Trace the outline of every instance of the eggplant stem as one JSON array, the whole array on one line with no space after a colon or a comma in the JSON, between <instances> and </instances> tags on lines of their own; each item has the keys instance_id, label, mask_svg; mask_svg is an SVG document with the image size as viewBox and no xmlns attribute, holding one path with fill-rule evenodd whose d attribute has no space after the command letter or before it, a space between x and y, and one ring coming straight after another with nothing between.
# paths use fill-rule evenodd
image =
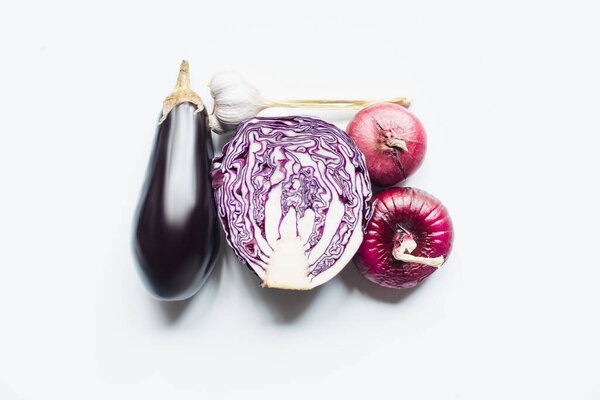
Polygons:
<instances>
[{"instance_id":1,"label":"eggplant stem","mask_svg":"<svg viewBox=\"0 0 600 400\"><path fill-rule=\"evenodd\" d=\"M189 64L187 60L183 60L181 64L176 84L172 93L164 100L163 105L162 116L156 125L160 125L164 121L171 110L176 106L184 102L189 102L195 104L197 107L196 113L200 112L205 109L202 100L198 94L191 90L190 83Z\"/></svg>"},{"instance_id":2,"label":"eggplant stem","mask_svg":"<svg viewBox=\"0 0 600 400\"><path fill-rule=\"evenodd\" d=\"M411 102L405 97L396 97L398 98L373 100L347 100L325 99L320 100L314 99L292 100L274 101L269 103L268 107L306 108L331 109L361 109L371 105L384 102L397 104L407 108L410 106Z\"/></svg>"},{"instance_id":3,"label":"eggplant stem","mask_svg":"<svg viewBox=\"0 0 600 400\"><path fill-rule=\"evenodd\" d=\"M444 262L444 257L442 256L431 258L414 256L410 253L415 249L417 245L413 238L407 238L401 241L400 246L393 248L392 254L395 259L399 261L413 263L422 264L430 266L437 268L441 266Z\"/></svg>"},{"instance_id":4,"label":"eggplant stem","mask_svg":"<svg viewBox=\"0 0 600 400\"><path fill-rule=\"evenodd\" d=\"M189 64L187 60L183 60L181 64L176 84L174 89L175 91L182 90L190 90L190 81L189 68Z\"/></svg>"}]
</instances>

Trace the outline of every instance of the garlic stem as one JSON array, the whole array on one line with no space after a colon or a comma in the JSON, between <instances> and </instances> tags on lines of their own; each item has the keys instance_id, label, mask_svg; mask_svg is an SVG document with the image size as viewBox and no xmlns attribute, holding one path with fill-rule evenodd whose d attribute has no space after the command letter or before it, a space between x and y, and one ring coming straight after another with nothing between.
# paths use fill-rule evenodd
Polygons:
<instances>
[{"instance_id":1,"label":"garlic stem","mask_svg":"<svg viewBox=\"0 0 600 400\"><path fill-rule=\"evenodd\" d=\"M356 99L347 100L329 99L297 99L273 101L262 96L259 90L246 81L241 75L230 71L224 71L214 75L210 81L209 86L215 105L212 113L209 118L211 127L216 133L226 133L235 131L241 122L254 117L266 108L275 107L345 110L359 110L374 104L385 102L397 104L404 107L409 107L410 103L405 97L372 100Z\"/></svg>"},{"instance_id":2,"label":"garlic stem","mask_svg":"<svg viewBox=\"0 0 600 400\"><path fill-rule=\"evenodd\" d=\"M438 268L444 263L444 257L442 256L431 258L414 256L410 253L415 249L417 245L413 238L405 238L399 246L393 249L392 254L395 259L400 261L413 263L422 264Z\"/></svg>"},{"instance_id":3,"label":"garlic stem","mask_svg":"<svg viewBox=\"0 0 600 400\"><path fill-rule=\"evenodd\" d=\"M307 99L301 100L293 100L273 101L268 104L269 107L307 108L350 109L361 109L374 104L384 102L397 104L406 107L410 107L410 101L403 97L396 97L398 98L373 100L344 100L324 99L320 100L316 99L308 100Z\"/></svg>"}]
</instances>

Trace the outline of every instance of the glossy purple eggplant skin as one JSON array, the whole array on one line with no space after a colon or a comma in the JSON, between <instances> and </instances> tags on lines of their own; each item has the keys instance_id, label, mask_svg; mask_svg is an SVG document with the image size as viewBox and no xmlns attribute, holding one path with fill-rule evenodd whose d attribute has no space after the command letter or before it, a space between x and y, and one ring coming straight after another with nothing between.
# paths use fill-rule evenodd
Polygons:
<instances>
[{"instance_id":1,"label":"glossy purple eggplant skin","mask_svg":"<svg viewBox=\"0 0 600 400\"><path fill-rule=\"evenodd\" d=\"M211 163L213 151L207 113L205 109L198 113L196 104L185 102L175 106L158 127L153 151L150 161L136 216L134 232L134 251L138 262L139 272L149 292L159 300L182 300L193 296L201 287L213 269L220 246L220 235L210 177Z\"/></svg>"}]
</instances>

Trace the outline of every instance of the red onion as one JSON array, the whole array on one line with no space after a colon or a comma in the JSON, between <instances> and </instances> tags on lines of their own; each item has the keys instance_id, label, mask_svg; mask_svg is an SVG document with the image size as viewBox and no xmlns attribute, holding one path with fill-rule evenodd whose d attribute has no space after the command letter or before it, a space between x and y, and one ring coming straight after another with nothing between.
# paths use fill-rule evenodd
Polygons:
<instances>
[{"instance_id":1,"label":"red onion","mask_svg":"<svg viewBox=\"0 0 600 400\"><path fill-rule=\"evenodd\" d=\"M422 190L407 187L403 188L391 188L383 191L374 197L375 204L373 214L368 224L364 239L355 257L356 264L360 272L368 279L382 286L393 288L409 288L415 286L430 275L445 262L451 249L453 237L452 223L445 207L436 199Z\"/></svg>"},{"instance_id":2,"label":"red onion","mask_svg":"<svg viewBox=\"0 0 600 400\"><path fill-rule=\"evenodd\" d=\"M349 124L346 130L366 157L369 174L374 185L381 187L388 187L403 181L414 172L421 164L426 152L426 135L423 127L419 120L405 108L399 105L390 103L379 103L368 107L358 112Z\"/></svg>"}]
</instances>

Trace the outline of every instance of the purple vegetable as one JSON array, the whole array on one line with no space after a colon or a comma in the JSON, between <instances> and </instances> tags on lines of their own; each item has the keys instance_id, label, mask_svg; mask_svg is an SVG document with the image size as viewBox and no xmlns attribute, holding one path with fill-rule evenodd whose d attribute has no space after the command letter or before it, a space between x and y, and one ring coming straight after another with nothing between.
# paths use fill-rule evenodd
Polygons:
<instances>
[{"instance_id":1,"label":"purple vegetable","mask_svg":"<svg viewBox=\"0 0 600 400\"><path fill-rule=\"evenodd\" d=\"M213 183L218 212L229 243L240 260L246 262L262 281L264 287L305 290L313 288L330 280L348 263L360 245L368 217L371 188L364 157L348 135L336 127L321 120L305 117L287 117L283 118L255 118L241 123L236 135L224 148L222 156L213 161L221 164L213 169Z\"/></svg>"},{"instance_id":2,"label":"purple vegetable","mask_svg":"<svg viewBox=\"0 0 600 400\"><path fill-rule=\"evenodd\" d=\"M444 263L450 252L453 238L452 224L446 208L436 199L424 191L412 188L405 187L387 189L377 194L373 200L375 204L372 217L369 222L364 240L355 258L358 269L366 278L382 286L401 289L413 287L425 279Z\"/></svg>"},{"instance_id":3,"label":"purple vegetable","mask_svg":"<svg viewBox=\"0 0 600 400\"><path fill-rule=\"evenodd\" d=\"M426 133L420 121L404 107L390 103L378 103L359 111L349 124L346 130L366 157L370 178L373 184L380 187L387 187L402 182L415 172L422 162L426 151Z\"/></svg>"},{"instance_id":4,"label":"purple vegetable","mask_svg":"<svg viewBox=\"0 0 600 400\"><path fill-rule=\"evenodd\" d=\"M135 254L143 281L152 295L161 300L182 300L196 293L213 269L220 245L220 236L210 181L210 161L213 151L207 113L200 99L189 87L188 64L183 61L176 89L165 101L161 122L157 129L156 139L136 217L134 236Z\"/></svg>"}]
</instances>

